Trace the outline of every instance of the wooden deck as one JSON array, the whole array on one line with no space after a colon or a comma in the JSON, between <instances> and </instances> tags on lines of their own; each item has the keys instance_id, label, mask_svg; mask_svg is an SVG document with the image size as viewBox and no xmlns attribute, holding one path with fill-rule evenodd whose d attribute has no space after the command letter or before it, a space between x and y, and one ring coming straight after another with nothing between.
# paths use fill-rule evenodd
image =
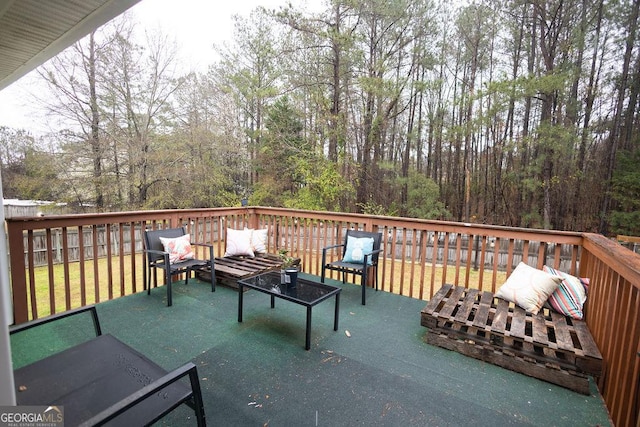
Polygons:
<instances>
[{"instance_id":1,"label":"wooden deck","mask_svg":"<svg viewBox=\"0 0 640 427\"><path fill-rule=\"evenodd\" d=\"M429 329L424 337L428 343L459 352L466 355L559 385L584 394L589 394L589 375L599 377L602 373L602 357L584 321L575 320L546 309L534 316L523 309L499 298L495 298L492 293L450 285L445 285L438 291L421 312L421 324Z\"/></svg>"},{"instance_id":2,"label":"wooden deck","mask_svg":"<svg viewBox=\"0 0 640 427\"><path fill-rule=\"evenodd\" d=\"M220 255L225 252L225 228L268 228L267 253L276 253L282 249L301 259L302 272L319 276L321 272L320 252L323 247L342 242L346 228L383 232L385 255L379 274L380 290L422 300L431 300L439 288L447 283L494 292L521 259L539 269L546 265L590 280L588 307L584 315L590 331L602 354L605 372L598 378L597 385L616 425L638 426L640 395L640 356L638 352L640 340L640 255L599 234L546 230L394 217L262 207L230 207L101 213L74 215L47 215L43 217L8 218L6 222L9 245L12 305L15 322L19 323L82 306L140 292L145 289L142 277L142 230L187 225L188 231L200 241L214 245L214 253ZM35 275L41 260L44 264L42 274ZM85 238L74 240L74 234Z\"/></svg>"},{"instance_id":3,"label":"wooden deck","mask_svg":"<svg viewBox=\"0 0 640 427\"><path fill-rule=\"evenodd\" d=\"M211 426L313 426L317 417L320 426L412 426L519 425L569 427L580 426L610 426L606 409L599 393L586 396L480 362L476 359L456 356L456 363L452 364L450 352L426 344L417 338L424 329L419 323L419 314L426 302L380 291L369 295L366 307L360 304L361 290L360 285L327 279L329 284L341 287L339 332L333 331L334 305L322 303L313 308L311 351L304 351L305 310L296 304L276 303L276 309L271 309L268 295L250 290L243 296L246 310L242 324L238 322L238 296L235 290L221 286L212 294L209 282L189 281L189 286L178 280L174 287L174 305L169 309L164 303L165 289L153 289L150 296L143 292L98 304L97 308L103 332L113 335L167 370L172 370L190 361L198 367L207 424ZM21 360L36 360L54 348L63 347L94 331L90 317L82 317L76 322L66 322L53 332L49 329L36 336L30 334L11 345L18 366ZM159 426L195 426L194 411L184 405L155 424ZM301 272L301 277L314 280L320 279Z\"/></svg>"}]
</instances>

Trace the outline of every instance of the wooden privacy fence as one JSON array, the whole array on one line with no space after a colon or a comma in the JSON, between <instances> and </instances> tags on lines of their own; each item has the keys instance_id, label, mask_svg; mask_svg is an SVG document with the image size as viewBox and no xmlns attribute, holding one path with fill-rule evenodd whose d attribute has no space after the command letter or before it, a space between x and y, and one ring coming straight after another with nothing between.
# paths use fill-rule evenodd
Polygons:
<instances>
[{"instance_id":1,"label":"wooden privacy fence","mask_svg":"<svg viewBox=\"0 0 640 427\"><path fill-rule=\"evenodd\" d=\"M25 234L24 239L25 248L30 244L34 247L31 254L28 249L24 252L26 262L33 256L33 266L44 266L48 264L50 256L53 263L76 262L82 258L88 260L95 258L106 257L108 253L121 253L121 248L124 253L131 254L133 249L138 252L142 249L142 244L140 228L136 228L133 235L128 224L123 226L117 225L108 227L104 225L90 228L78 228L66 229L60 228L48 230L36 230L31 234ZM96 233L96 246L93 245L94 233ZM118 238L122 230L122 239ZM82 247L83 255L79 253ZM63 239L67 240L63 246ZM135 248L131 247L132 242Z\"/></svg>"},{"instance_id":2,"label":"wooden privacy fence","mask_svg":"<svg viewBox=\"0 0 640 427\"><path fill-rule=\"evenodd\" d=\"M31 234L24 234L25 264L32 255L34 266L46 266L49 262L49 256L54 264L97 258L105 257L110 253L121 253L130 254L142 251L142 233L140 224L134 225L133 231L130 224L116 224L85 228L36 230ZM490 268L497 257L497 270L506 271L511 251L513 263L522 261L526 243L522 241L513 241L511 247L509 241L489 237L485 243L478 234L471 239L468 235L449 234L445 243L445 233L423 232L416 230L398 230L393 241L391 236L385 236L384 241L388 247L394 246L395 253L387 252L385 256L392 259L410 258L423 259L436 259L437 263L460 256L463 263L467 262L467 256L471 255L472 268L478 270L481 254L481 244L486 243L488 249L483 256L484 268ZM530 242L528 248L529 254L529 262L537 263L537 258L541 254L544 264L555 262L554 245L540 242ZM314 242L323 241L326 231L323 223L309 224L307 244L313 246ZM571 247L561 246L559 270L571 269L572 253ZM210 226L214 228L213 240L218 241L223 236L217 227L218 223L205 220L205 234L209 235ZM278 222L276 235L289 234L297 227L281 227ZM337 227L330 230L335 233L332 240L344 234L346 227ZM457 239L461 240L458 253ZM33 246L33 251L29 252L28 245ZM546 246L540 251L540 245ZM67 243L62 245L65 238ZM92 245L95 238L96 245Z\"/></svg>"},{"instance_id":3,"label":"wooden privacy fence","mask_svg":"<svg viewBox=\"0 0 640 427\"><path fill-rule=\"evenodd\" d=\"M520 261L538 268L547 265L591 280L585 318L603 355L604 373L598 384L614 422L618 425L636 426L638 422L640 363L640 256L614 242L599 235L378 216L255 207L237 208L151 211L7 219L14 314L16 323L84 305L99 302L142 290L141 229L185 225L196 241L213 244L216 257L225 254L225 228L268 228L268 253L284 249L300 259L303 272L320 275L322 247L342 242L345 229L352 228L383 232L384 259L379 268L379 282L382 290L428 301L444 283L495 292Z\"/></svg>"},{"instance_id":4,"label":"wooden privacy fence","mask_svg":"<svg viewBox=\"0 0 640 427\"><path fill-rule=\"evenodd\" d=\"M545 264L576 274L582 238L579 233L534 230L400 218L287 210L276 210L269 208L253 208L255 227L270 229L270 244L275 248L283 247L291 250L293 255L302 259L305 272L318 275L321 271L321 252L323 247L342 242L345 229L352 228L383 232L384 261L380 269L380 283L384 290L422 299L429 299L441 285L448 283L494 291L520 261L542 268Z\"/></svg>"},{"instance_id":5,"label":"wooden privacy fence","mask_svg":"<svg viewBox=\"0 0 640 427\"><path fill-rule=\"evenodd\" d=\"M24 235L25 257L25 263L29 263L29 257L33 258L33 266L39 267L48 265L49 263L58 264L66 262L77 262L81 259L86 260L106 257L110 254L128 254L141 253L143 248L142 235L143 223L133 224L109 224L99 225L95 227L59 228L43 230L35 230ZM219 231L214 222L214 239L219 239ZM208 226L205 234L210 235ZM29 244L34 249L29 251Z\"/></svg>"}]
</instances>

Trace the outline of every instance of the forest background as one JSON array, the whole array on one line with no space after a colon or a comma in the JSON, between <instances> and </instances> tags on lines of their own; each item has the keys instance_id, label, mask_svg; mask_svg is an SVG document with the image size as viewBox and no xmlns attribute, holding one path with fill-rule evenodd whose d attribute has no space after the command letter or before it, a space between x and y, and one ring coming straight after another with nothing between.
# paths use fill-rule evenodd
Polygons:
<instances>
[{"instance_id":1,"label":"forest background","mask_svg":"<svg viewBox=\"0 0 640 427\"><path fill-rule=\"evenodd\" d=\"M248 204L450 220L539 228L640 235L640 46L638 28L640 0L481 0L470 3L424 0L329 0L320 11L310 12L291 6L277 10L256 9L248 17L236 16L233 41L217 47L220 59L203 72L179 73L175 43L159 31L140 36L137 24L126 14L104 26L37 69L48 89L40 97L49 118L64 123L63 130L35 137L26 130L0 127L0 157L4 197L65 202L79 210L104 211L232 206L247 200Z\"/></svg>"}]
</instances>

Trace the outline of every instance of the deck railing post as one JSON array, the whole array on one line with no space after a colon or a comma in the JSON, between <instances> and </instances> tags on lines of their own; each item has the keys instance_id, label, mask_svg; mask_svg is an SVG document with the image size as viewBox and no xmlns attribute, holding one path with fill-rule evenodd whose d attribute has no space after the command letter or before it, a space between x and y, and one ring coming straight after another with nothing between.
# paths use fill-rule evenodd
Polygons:
<instances>
[{"instance_id":1,"label":"deck railing post","mask_svg":"<svg viewBox=\"0 0 640 427\"><path fill-rule=\"evenodd\" d=\"M28 311L27 290L25 256L25 251L22 228L19 224L15 224L9 223L7 228L8 233L10 260L11 283L13 300L14 321L16 324L28 321Z\"/></svg>"},{"instance_id":2,"label":"deck railing post","mask_svg":"<svg viewBox=\"0 0 640 427\"><path fill-rule=\"evenodd\" d=\"M247 221L249 228L258 229L259 227L259 218L254 208L246 208L246 212L245 216L247 217Z\"/></svg>"}]
</instances>

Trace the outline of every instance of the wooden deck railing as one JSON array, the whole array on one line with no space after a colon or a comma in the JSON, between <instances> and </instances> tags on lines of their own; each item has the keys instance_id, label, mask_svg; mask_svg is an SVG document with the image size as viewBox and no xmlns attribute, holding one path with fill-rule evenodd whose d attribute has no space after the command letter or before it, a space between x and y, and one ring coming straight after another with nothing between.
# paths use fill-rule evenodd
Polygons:
<instances>
[{"instance_id":1,"label":"wooden deck railing","mask_svg":"<svg viewBox=\"0 0 640 427\"><path fill-rule=\"evenodd\" d=\"M598 383L612 418L617 426L640 426L640 255L600 235L584 234L583 250L580 262L580 275L590 279L586 319L593 336L603 356L604 372Z\"/></svg>"},{"instance_id":2,"label":"wooden deck railing","mask_svg":"<svg viewBox=\"0 0 640 427\"><path fill-rule=\"evenodd\" d=\"M615 424L635 426L638 422L640 363L640 256L599 235L375 216L254 207L239 208L151 211L7 219L15 323L144 290L142 275L143 264L141 229L185 225L196 241L213 243L217 257L225 252L225 228L269 228L267 247L270 253L285 249L300 259L303 272L320 275L321 248L342 241L345 229L354 228L383 232L384 258L379 270L379 282L382 290L428 301L442 284L448 283L495 292L520 261L539 268L548 265L573 274L591 278L586 319L604 358L605 372L598 384Z\"/></svg>"}]
</instances>

